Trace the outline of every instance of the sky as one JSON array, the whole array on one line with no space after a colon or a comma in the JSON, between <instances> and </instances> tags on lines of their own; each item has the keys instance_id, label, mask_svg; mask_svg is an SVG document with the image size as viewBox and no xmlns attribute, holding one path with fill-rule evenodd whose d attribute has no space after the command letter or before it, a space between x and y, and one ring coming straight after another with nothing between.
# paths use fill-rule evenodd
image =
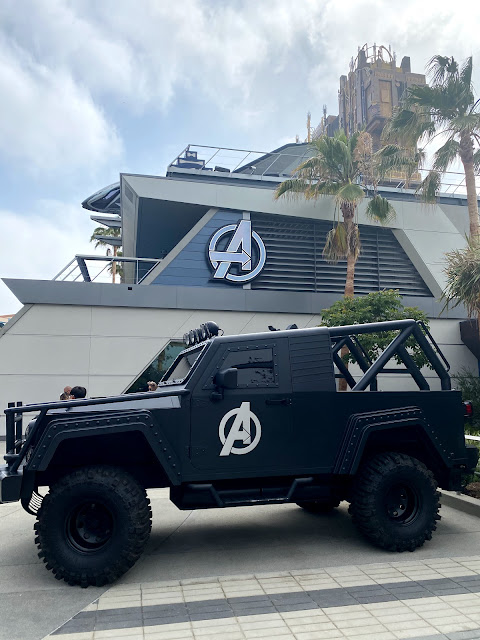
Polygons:
<instances>
[{"instance_id":1,"label":"sky","mask_svg":"<svg viewBox=\"0 0 480 640\"><path fill-rule=\"evenodd\" d=\"M120 172L164 175L168 164L190 143L267 151L306 135L306 113L310 110L314 126L320 122L324 103L331 114L338 114L337 95L340 75L347 73L350 60L364 43L390 45L399 60L410 55L412 71L423 73L428 60L437 53L461 59L474 55L474 84L480 87L480 3L467 0L403 0L402 4L382 0L95 0L0 0L0 277L51 279L78 253L94 253L89 239L95 226L80 202L103 186L116 182ZM22 306L0 281L0 315L15 312Z\"/></svg>"}]
</instances>

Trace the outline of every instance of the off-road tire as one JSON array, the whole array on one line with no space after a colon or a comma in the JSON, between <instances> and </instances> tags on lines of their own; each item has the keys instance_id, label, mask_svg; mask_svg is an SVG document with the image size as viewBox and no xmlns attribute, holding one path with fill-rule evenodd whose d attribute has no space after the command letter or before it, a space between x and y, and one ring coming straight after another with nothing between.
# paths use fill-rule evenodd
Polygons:
<instances>
[{"instance_id":1,"label":"off-road tire","mask_svg":"<svg viewBox=\"0 0 480 640\"><path fill-rule=\"evenodd\" d=\"M401 453L390 452L376 455L361 467L354 483L351 506L349 510L358 529L375 545L390 551L413 551L431 538L437 522L441 517L438 513L440 507L436 481L431 471L421 462L415 458Z\"/></svg>"},{"instance_id":2,"label":"off-road tire","mask_svg":"<svg viewBox=\"0 0 480 640\"><path fill-rule=\"evenodd\" d=\"M82 468L64 476L51 487L49 492L44 498L34 526L39 555L58 580L64 579L68 584L86 587L92 585L101 586L115 580L132 567L144 551L151 529L151 515L150 502L144 489L133 476L122 469L109 466L96 465Z\"/></svg>"},{"instance_id":3,"label":"off-road tire","mask_svg":"<svg viewBox=\"0 0 480 640\"><path fill-rule=\"evenodd\" d=\"M329 513L339 506L340 500L333 498L329 499L321 500L314 500L297 502L296 504L303 509L308 512L313 513Z\"/></svg>"}]
</instances>

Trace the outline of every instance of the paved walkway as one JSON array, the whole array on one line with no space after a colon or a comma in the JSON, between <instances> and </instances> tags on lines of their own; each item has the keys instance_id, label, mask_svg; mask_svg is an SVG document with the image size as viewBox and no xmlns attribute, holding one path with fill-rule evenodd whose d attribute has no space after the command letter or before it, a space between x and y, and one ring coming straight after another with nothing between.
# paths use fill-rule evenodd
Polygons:
<instances>
[{"instance_id":1,"label":"paved walkway","mask_svg":"<svg viewBox=\"0 0 480 640\"><path fill-rule=\"evenodd\" d=\"M125 640L243 640L267 638L283 640L317 640L343 638L351 640L400 640L408 638L427 640L480 640L480 556L415 560L307 570L286 571L224 577L133 583L114 586L49 636L49 640L105 640L110 637Z\"/></svg>"}]
</instances>

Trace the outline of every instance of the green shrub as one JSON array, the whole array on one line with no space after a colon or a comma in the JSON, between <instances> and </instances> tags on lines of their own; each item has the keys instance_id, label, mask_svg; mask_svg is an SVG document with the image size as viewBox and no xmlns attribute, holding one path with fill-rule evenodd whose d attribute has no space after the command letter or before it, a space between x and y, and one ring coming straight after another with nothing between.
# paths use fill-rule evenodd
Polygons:
<instances>
[{"instance_id":1,"label":"green shrub","mask_svg":"<svg viewBox=\"0 0 480 640\"><path fill-rule=\"evenodd\" d=\"M332 327L386 321L413 319L424 322L429 328L428 318L425 313L416 307L404 307L399 290L385 290L355 297L344 297L333 304L330 308L322 310L322 325ZM359 335L357 338L373 362L396 336L398 331ZM432 368L425 355L413 336L406 341L406 348L419 368L425 366ZM350 362L355 362L355 359L351 353L344 359ZM394 356L397 363L402 364L398 356Z\"/></svg>"},{"instance_id":2,"label":"green shrub","mask_svg":"<svg viewBox=\"0 0 480 640\"><path fill-rule=\"evenodd\" d=\"M473 418L466 423L466 431L471 435L480 435L480 377L474 374L466 368L462 368L457 374L453 375L454 385L462 394L462 399L465 401L471 401L473 406Z\"/></svg>"}]
</instances>

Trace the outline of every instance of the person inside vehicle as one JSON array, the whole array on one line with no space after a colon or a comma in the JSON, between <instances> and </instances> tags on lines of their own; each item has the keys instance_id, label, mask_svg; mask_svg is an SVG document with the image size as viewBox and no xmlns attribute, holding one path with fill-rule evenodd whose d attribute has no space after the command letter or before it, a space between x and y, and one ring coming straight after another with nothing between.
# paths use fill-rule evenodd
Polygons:
<instances>
[{"instance_id":1,"label":"person inside vehicle","mask_svg":"<svg viewBox=\"0 0 480 640\"><path fill-rule=\"evenodd\" d=\"M74 386L71 390L70 395L70 399L81 399L86 397L87 391L85 387L79 386Z\"/></svg>"},{"instance_id":2,"label":"person inside vehicle","mask_svg":"<svg viewBox=\"0 0 480 640\"><path fill-rule=\"evenodd\" d=\"M65 386L64 389L63 393L60 396L60 400L66 400L70 399L70 396L72 388L71 386Z\"/></svg>"},{"instance_id":3,"label":"person inside vehicle","mask_svg":"<svg viewBox=\"0 0 480 640\"><path fill-rule=\"evenodd\" d=\"M153 381L149 381L148 383L147 381L148 391L156 391L158 387L157 383Z\"/></svg>"}]
</instances>

